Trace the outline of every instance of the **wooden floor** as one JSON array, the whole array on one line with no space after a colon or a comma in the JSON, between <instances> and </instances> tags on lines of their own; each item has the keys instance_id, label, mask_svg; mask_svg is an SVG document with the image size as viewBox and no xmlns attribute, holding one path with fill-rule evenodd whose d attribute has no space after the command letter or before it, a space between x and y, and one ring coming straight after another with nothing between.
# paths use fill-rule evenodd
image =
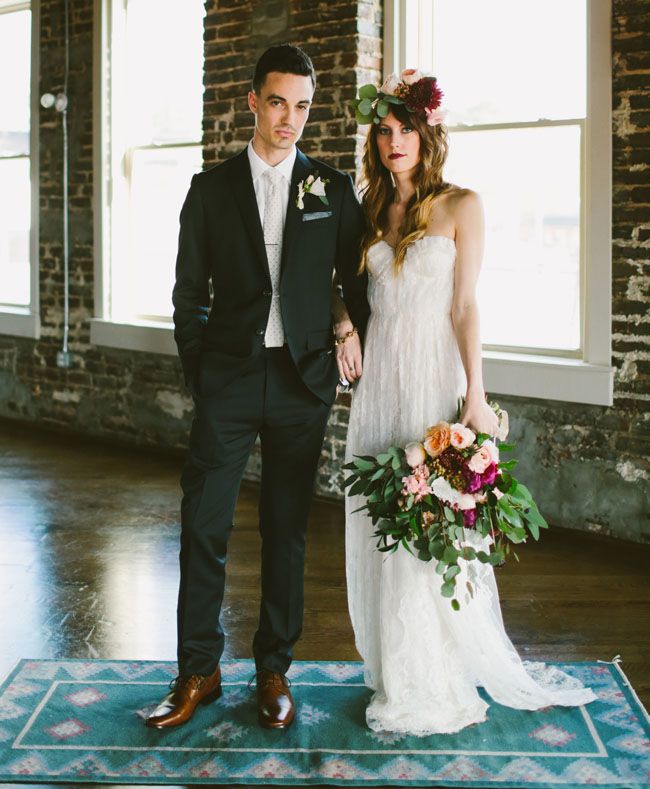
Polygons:
<instances>
[{"instance_id":1,"label":"wooden floor","mask_svg":"<svg viewBox=\"0 0 650 789\"><path fill-rule=\"evenodd\" d=\"M78 438L36 432L19 424L0 422L0 674L5 675L19 658L71 657L76 658L174 659L179 505L178 480L182 458L175 455L121 448ZM650 596L648 587L649 547L572 531L552 529L539 544L526 545L519 553L522 561L497 570L505 623L516 646L524 658L559 660L609 660L620 653L626 673L646 706L650 703ZM344 660L357 658L346 606L343 513L340 503L315 501L312 509L306 568L306 605L304 633L295 653L298 659ZM241 493L230 550L224 620L227 636L226 657L248 657L257 619L259 595L259 541L257 529L257 488L245 483Z\"/></svg>"}]
</instances>

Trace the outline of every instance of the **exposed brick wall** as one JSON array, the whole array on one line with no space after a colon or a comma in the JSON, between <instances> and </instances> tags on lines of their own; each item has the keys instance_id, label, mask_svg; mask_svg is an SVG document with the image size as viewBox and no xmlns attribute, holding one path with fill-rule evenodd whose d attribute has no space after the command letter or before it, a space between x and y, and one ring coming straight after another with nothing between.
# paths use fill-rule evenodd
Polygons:
<instances>
[{"instance_id":1,"label":"exposed brick wall","mask_svg":"<svg viewBox=\"0 0 650 789\"><path fill-rule=\"evenodd\" d=\"M513 436L519 443L521 476L531 483L549 520L562 525L594 529L636 539L649 538L647 501L650 497L650 358L649 354L650 250L650 93L648 89L650 17L647 1L614 0L612 17L614 188L613 213L613 362L616 366L615 405L609 408L500 397L513 416ZM192 405L182 390L180 368L176 358L92 347L89 341L89 320L93 316L92 99L92 0L71 0L70 142L71 248L71 346L76 365L68 372L55 367L62 330L61 192L61 118L53 111L40 110L40 285L42 336L39 341L0 336L0 415L54 425L129 442L181 448L185 447ZM252 66L258 54L272 42L290 40L302 44L313 57L319 76L318 90L302 149L341 168L352 172L360 139L343 109L358 84L377 80L380 68L381 0L263 0L207 2L204 142L206 166L243 148L253 128L245 99ZM63 0L43 0L41 7L41 92L61 90L63 79ZM333 409L318 479L319 492L337 496L348 409L344 401ZM258 472L255 457L249 473Z\"/></svg>"},{"instance_id":2,"label":"exposed brick wall","mask_svg":"<svg viewBox=\"0 0 650 789\"><path fill-rule=\"evenodd\" d=\"M314 61L318 82L310 117L300 145L305 153L325 160L339 169L354 173L357 126L346 110L347 103L355 97L358 84L379 79L381 71L381 3L377 0L333 0L326 2L315 0L291 0L287 2L226 0L207 4L205 31L204 161L207 165L226 158L241 150L252 136L255 121L247 106L247 94L254 65L260 54L271 44L290 41L303 47Z\"/></svg>"}]
</instances>

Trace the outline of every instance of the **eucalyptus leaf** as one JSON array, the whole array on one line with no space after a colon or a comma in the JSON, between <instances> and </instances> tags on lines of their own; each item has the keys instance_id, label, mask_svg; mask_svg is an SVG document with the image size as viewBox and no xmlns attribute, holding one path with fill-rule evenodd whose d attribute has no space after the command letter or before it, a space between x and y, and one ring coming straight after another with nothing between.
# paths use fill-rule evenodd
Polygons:
<instances>
[{"instance_id":1,"label":"eucalyptus leaf","mask_svg":"<svg viewBox=\"0 0 650 789\"><path fill-rule=\"evenodd\" d=\"M376 106L376 112L378 117L383 118L387 116L389 111L389 103L381 99Z\"/></svg>"},{"instance_id":2,"label":"eucalyptus leaf","mask_svg":"<svg viewBox=\"0 0 650 789\"><path fill-rule=\"evenodd\" d=\"M451 605L453 610L455 611L459 611L460 609L460 604L458 600L454 598L454 599L451 600Z\"/></svg>"},{"instance_id":3,"label":"eucalyptus leaf","mask_svg":"<svg viewBox=\"0 0 650 789\"><path fill-rule=\"evenodd\" d=\"M363 98L358 105L358 111L364 115L370 115L372 112L372 102L370 98Z\"/></svg>"},{"instance_id":4,"label":"eucalyptus leaf","mask_svg":"<svg viewBox=\"0 0 650 789\"><path fill-rule=\"evenodd\" d=\"M361 99L369 99L371 100L377 97L378 91L374 84L364 84L359 90L359 94L358 94Z\"/></svg>"},{"instance_id":5,"label":"eucalyptus leaf","mask_svg":"<svg viewBox=\"0 0 650 789\"><path fill-rule=\"evenodd\" d=\"M448 582L443 583L441 587L441 593L443 597L450 598L454 596L455 592L455 584L453 580Z\"/></svg>"},{"instance_id":6,"label":"eucalyptus leaf","mask_svg":"<svg viewBox=\"0 0 650 789\"><path fill-rule=\"evenodd\" d=\"M449 564L456 562L459 555L459 551L451 545L447 545L444 550L442 557L441 559Z\"/></svg>"}]
</instances>

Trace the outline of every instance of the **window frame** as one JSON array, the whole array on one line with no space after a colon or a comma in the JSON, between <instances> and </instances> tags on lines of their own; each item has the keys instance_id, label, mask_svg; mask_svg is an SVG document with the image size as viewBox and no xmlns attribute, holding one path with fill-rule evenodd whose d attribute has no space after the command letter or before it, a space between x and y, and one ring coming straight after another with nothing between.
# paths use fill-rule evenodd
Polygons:
<instances>
[{"instance_id":1,"label":"window frame","mask_svg":"<svg viewBox=\"0 0 650 789\"><path fill-rule=\"evenodd\" d=\"M586 2L587 22L587 113L582 125L581 234L581 352L541 351L490 346L483 346L483 366L486 390L501 394L601 405L613 405L614 369L611 364L612 279L612 229L611 46L611 0L600 3ZM384 76L414 64L404 62L407 5L413 0L384 0ZM508 124L481 125L480 128L557 125L568 122L564 120L550 123L544 121ZM430 13L430 0L415 0L425 13ZM450 128L458 133L475 127L459 126Z\"/></svg>"},{"instance_id":2,"label":"window frame","mask_svg":"<svg viewBox=\"0 0 650 789\"><path fill-rule=\"evenodd\" d=\"M115 29L113 23L115 13L125 14L127 0L94 0L93 83L95 87L93 102L94 129L93 134L94 163L94 202L96 209L94 213L94 269L95 273L94 290L95 316L91 321L90 344L128 350L177 355L177 350L173 337L173 325L171 317L156 316L126 321L113 318L111 306L111 255L112 235L111 228L115 191L123 187L121 183L115 184L116 167L122 168L124 176L131 165L130 150L181 148L191 146L201 146L203 142L172 142L159 145L142 145L129 149L122 163L113 162L112 132L113 122L109 82L115 78L111 70Z\"/></svg>"},{"instance_id":3,"label":"window frame","mask_svg":"<svg viewBox=\"0 0 650 789\"><path fill-rule=\"evenodd\" d=\"M30 283L30 302L28 306L20 306L0 305L0 335L18 336L36 339L40 338L39 260L39 89L40 55L39 41L40 37L40 3L28 0L0 0L0 15L23 10L31 10L31 49L29 154L30 166L30 226L29 249Z\"/></svg>"}]
</instances>

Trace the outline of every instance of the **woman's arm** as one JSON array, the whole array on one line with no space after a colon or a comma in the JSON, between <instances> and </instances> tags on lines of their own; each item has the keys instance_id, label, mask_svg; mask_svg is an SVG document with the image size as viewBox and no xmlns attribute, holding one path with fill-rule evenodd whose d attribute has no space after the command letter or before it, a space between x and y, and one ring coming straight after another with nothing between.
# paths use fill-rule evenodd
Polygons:
<instances>
[{"instance_id":1,"label":"woman's arm","mask_svg":"<svg viewBox=\"0 0 650 789\"><path fill-rule=\"evenodd\" d=\"M498 419L486 401L482 372L479 310L476 298L476 288L482 261L484 245L484 218L482 201L478 193L464 189L461 194L455 198L454 213L456 228L456 246L457 250L452 308L452 319L454 330L467 379L467 389L461 422L477 431L494 435L498 426Z\"/></svg>"},{"instance_id":2,"label":"woman's arm","mask_svg":"<svg viewBox=\"0 0 650 789\"><path fill-rule=\"evenodd\" d=\"M344 342L337 344L335 348L336 358L340 378L352 384L362 373L362 352L360 339L358 333L346 338ZM332 283L331 308L334 334L337 339L344 337L355 328L351 320L346 306L341 294L336 276Z\"/></svg>"}]
</instances>

